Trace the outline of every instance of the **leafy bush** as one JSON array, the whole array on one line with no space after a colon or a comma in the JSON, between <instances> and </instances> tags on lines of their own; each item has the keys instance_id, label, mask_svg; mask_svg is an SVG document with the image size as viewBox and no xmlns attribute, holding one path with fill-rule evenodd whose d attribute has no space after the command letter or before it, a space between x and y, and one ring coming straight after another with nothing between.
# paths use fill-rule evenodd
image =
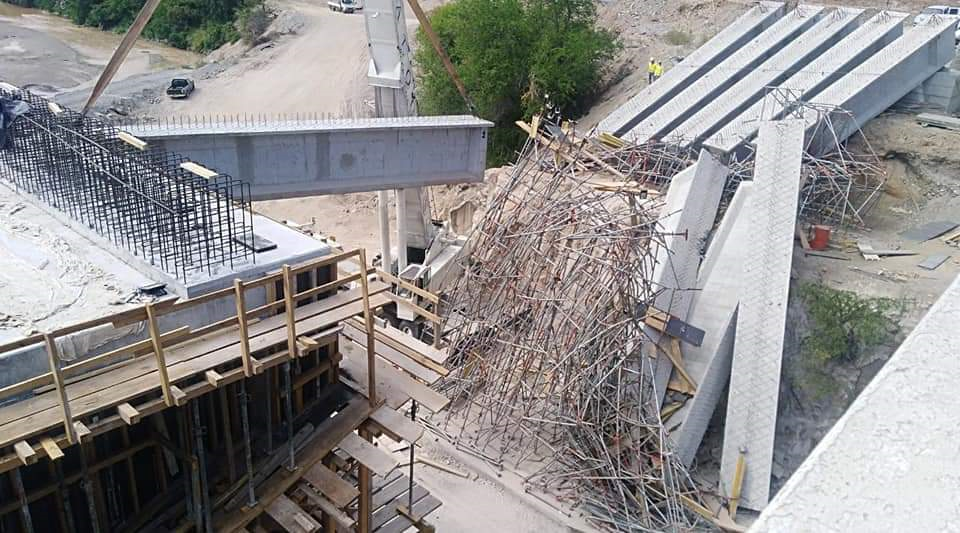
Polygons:
<instances>
[{"instance_id":1,"label":"leafy bush","mask_svg":"<svg viewBox=\"0 0 960 533\"><path fill-rule=\"evenodd\" d=\"M839 362L855 362L865 349L882 344L892 339L899 328L897 320L903 311L903 303L887 298L866 298L849 291L836 290L819 284L805 283L799 287L799 294L806 305L811 322L810 334L803 342L804 353L816 363Z\"/></svg>"},{"instance_id":2,"label":"leafy bush","mask_svg":"<svg viewBox=\"0 0 960 533\"><path fill-rule=\"evenodd\" d=\"M237 25L239 29L239 33L245 43L250 44L256 43L261 36L265 33L275 17L275 12L271 9L263 2L257 2L243 8L239 13L237 19Z\"/></svg>"},{"instance_id":3,"label":"leafy bush","mask_svg":"<svg viewBox=\"0 0 960 533\"><path fill-rule=\"evenodd\" d=\"M458 70L479 115L496 123L489 140L488 163L498 165L511 159L524 135L513 123L541 112L548 103L567 116L575 116L586 109L600 82L603 69L619 48L619 43L610 32L595 28L596 12L593 0L455 0L431 12L431 22L443 46ZM423 114L451 114L468 112L466 106L422 28L417 34L418 97Z\"/></svg>"}]
</instances>

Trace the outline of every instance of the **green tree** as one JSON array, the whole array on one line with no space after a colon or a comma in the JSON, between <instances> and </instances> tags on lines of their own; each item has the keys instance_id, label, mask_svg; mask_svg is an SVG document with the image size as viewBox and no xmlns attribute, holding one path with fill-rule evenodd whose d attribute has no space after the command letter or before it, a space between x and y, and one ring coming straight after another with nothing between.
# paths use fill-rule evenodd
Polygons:
<instances>
[{"instance_id":1,"label":"green tree","mask_svg":"<svg viewBox=\"0 0 960 533\"><path fill-rule=\"evenodd\" d=\"M541 111L547 103L557 107L566 116L574 116L585 110L600 81L603 69L620 45L613 35L595 27L596 13L592 0L456 0L431 12L431 23L464 82L480 116L494 122L496 126L491 133L488 158L490 164L497 165L510 160L522 140L522 132L513 124L516 120L529 117ZM462 113L468 110L425 34L420 30L417 35L418 97L422 114Z\"/></svg>"}]
</instances>

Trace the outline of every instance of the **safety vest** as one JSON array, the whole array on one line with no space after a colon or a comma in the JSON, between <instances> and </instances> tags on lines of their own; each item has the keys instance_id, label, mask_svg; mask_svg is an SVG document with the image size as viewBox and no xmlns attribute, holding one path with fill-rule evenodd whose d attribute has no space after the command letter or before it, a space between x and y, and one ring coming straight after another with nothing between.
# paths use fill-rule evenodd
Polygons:
<instances>
[{"instance_id":1,"label":"safety vest","mask_svg":"<svg viewBox=\"0 0 960 533\"><path fill-rule=\"evenodd\" d=\"M658 64L654 66L654 75L658 77L662 76L663 74L663 69L662 65Z\"/></svg>"},{"instance_id":2,"label":"safety vest","mask_svg":"<svg viewBox=\"0 0 960 533\"><path fill-rule=\"evenodd\" d=\"M648 73L656 75L657 68L656 63L652 62L648 64Z\"/></svg>"}]
</instances>

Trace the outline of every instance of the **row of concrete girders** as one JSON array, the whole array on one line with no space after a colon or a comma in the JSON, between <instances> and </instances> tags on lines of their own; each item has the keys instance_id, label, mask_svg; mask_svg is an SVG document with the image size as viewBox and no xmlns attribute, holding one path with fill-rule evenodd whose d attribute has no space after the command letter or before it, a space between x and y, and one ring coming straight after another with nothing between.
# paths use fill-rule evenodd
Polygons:
<instances>
[{"instance_id":1,"label":"row of concrete girders","mask_svg":"<svg viewBox=\"0 0 960 533\"><path fill-rule=\"evenodd\" d=\"M728 155L756 136L758 120L782 118L790 111L790 102L799 100L840 107L850 112L834 118L834 122L844 122L841 141L872 117L893 104L951 60L954 54L953 37L954 20L938 17L910 28L902 38L904 13L880 11L864 22L863 10L800 6L756 35L747 31L753 27L738 20L720 34L755 35L735 51L718 48L711 50L714 67L697 69L680 64L601 122L599 129L642 142L662 138L687 146L705 146L720 155ZM815 124L808 127L807 136L815 150L834 145L833 136L816 130ZM748 20L756 16L752 8L743 18ZM773 86L782 94L767 94ZM680 69L676 76L667 78L671 71ZM727 54L718 63L716 53ZM708 53L698 50L691 57ZM663 89L656 87L665 80Z\"/></svg>"}]
</instances>

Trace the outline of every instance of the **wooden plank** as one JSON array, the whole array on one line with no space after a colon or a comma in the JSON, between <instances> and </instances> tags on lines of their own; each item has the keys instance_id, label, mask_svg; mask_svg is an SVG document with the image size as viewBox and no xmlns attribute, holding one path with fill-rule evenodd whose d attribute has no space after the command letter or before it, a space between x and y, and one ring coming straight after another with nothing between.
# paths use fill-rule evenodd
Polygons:
<instances>
[{"instance_id":1,"label":"wooden plank","mask_svg":"<svg viewBox=\"0 0 960 533\"><path fill-rule=\"evenodd\" d=\"M46 453L47 457L54 461L60 459L65 455L54 439L47 437L41 439L40 444L43 449Z\"/></svg>"},{"instance_id":2,"label":"wooden plank","mask_svg":"<svg viewBox=\"0 0 960 533\"><path fill-rule=\"evenodd\" d=\"M396 441L405 441L412 444L417 442L422 437L424 430L423 426L408 418L388 406L382 406L371 414L371 420L389 436Z\"/></svg>"},{"instance_id":3,"label":"wooden plank","mask_svg":"<svg viewBox=\"0 0 960 533\"><path fill-rule=\"evenodd\" d=\"M214 387L219 387L224 378L221 374L214 370L207 370L204 375L207 382Z\"/></svg>"},{"instance_id":4,"label":"wooden plank","mask_svg":"<svg viewBox=\"0 0 960 533\"><path fill-rule=\"evenodd\" d=\"M125 357L138 354L143 352L150 353L152 346L152 339L146 339L67 366L63 368L63 372L64 376L72 377L82 374L90 369L101 365L105 365L119 360ZM190 326L183 326L183 327L172 330L161 335L161 340L164 344L176 342L190 333Z\"/></svg>"},{"instance_id":5,"label":"wooden plank","mask_svg":"<svg viewBox=\"0 0 960 533\"><path fill-rule=\"evenodd\" d=\"M375 406L379 404L376 389L376 362L374 330L373 314L370 304L369 278L362 275L360 280L363 297L363 322L366 335L365 341L368 378L366 395L371 405ZM366 271L367 265L365 251L361 248L359 251L360 267L362 271ZM369 475L361 475L361 485L367 484L369 480ZM364 514L364 502L360 504L361 514ZM366 518L361 516L361 525L366 522ZM389 298L390 292L383 293Z\"/></svg>"},{"instance_id":6,"label":"wooden plank","mask_svg":"<svg viewBox=\"0 0 960 533\"><path fill-rule=\"evenodd\" d=\"M78 442L84 442L92 433L90 429L81 421L74 421L74 428L77 436Z\"/></svg>"},{"instance_id":7,"label":"wooden plank","mask_svg":"<svg viewBox=\"0 0 960 533\"><path fill-rule=\"evenodd\" d=\"M379 326L375 328L379 338L389 341L391 346L395 346L399 345L410 350L414 350L418 353L441 365L445 362L449 355L449 351L438 349L430 345L416 339L395 328Z\"/></svg>"},{"instance_id":8,"label":"wooden plank","mask_svg":"<svg viewBox=\"0 0 960 533\"><path fill-rule=\"evenodd\" d=\"M285 495L281 494L266 507L266 513L288 532L293 533L313 533L320 530L320 524L294 502Z\"/></svg>"},{"instance_id":9,"label":"wooden plank","mask_svg":"<svg viewBox=\"0 0 960 533\"><path fill-rule=\"evenodd\" d=\"M139 360L110 372L67 387L74 416L83 416L124 402L158 388L156 363L152 360ZM170 379L175 381L237 359L238 355L236 335L217 333L195 343L171 348L168 354ZM0 446L8 445L51 428L60 418L49 411L56 408L57 402L51 395L45 394L0 408L0 420L10 421L0 426ZM301 333L307 334L324 329L362 311L362 305L357 299L359 290L343 293L297 309L305 316L300 324ZM256 336L251 342L253 352L281 345L286 337L283 327L284 317L279 315L254 324L251 329ZM374 307L383 305L389 301L378 294L370 300ZM378 284L377 291L386 290L386 285Z\"/></svg>"},{"instance_id":10,"label":"wooden plank","mask_svg":"<svg viewBox=\"0 0 960 533\"><path fill-rule=\"evenodd\" d=\"M378 475L385 476L394 470L398 465L399 461L389 453L362 438L358 435L351 433L344 438L339 444L340 449L345 452Z\"/></svg>"},{"instance_id":11,"label":"wooden plank","mask_svg":"<svg viewBox=\"0 0 960 533\"><path fill-rule=\"evenodd\" d=\"M24 347L42 343L44 340L43 334L37 334L13 341L0 345L0 353L5 353L5 352Z\"/></svg>"},{"instance_id":12,"label":"wooden plank","mask_svg":"<svg viewBox=\"0 0 960 533\"><path fill-rule=\"evenodd\" d=\"M403 306L409 309L414 313L432 322L438 323L442 322L441 317L414 304L408 300L390 292L386 292L387 296L395 303Z\"/></svg>"},{"instance_id":13,"label":"wooden plank","mask_svg":"<svg viewBox=\"0 0 960 533\"><path fill-rule=\"evenodd\" d=\"M286 331L288 343L287 344L288 353L292 359L298 358L298 347L296 341L297 334L296 330L295 305L293 297L295 280L292 273L289 265L283 265L283 271L284 275L283 279L284 291L285 310L284 315L286 319Z\"/></svg>"},{"instance_id":14,"label":"wooden plank","mask_svg":"<svg viewBox=\"0 0 960 533\"><path fill-rule=\"evenodd\" d=\"M359 492L353 485L342 478L328 467L322 463L318 463L304 473L303 478L312 485L339 508L344 508L351 504L358 497Z\"/></svg>"},{"instance_id":15,"label":"wooden plank","mask_svg":"<svg viewBox=\"0 0 960 533\"><path fill-rule=\"evenodd\" d=\"M279 469L257 488L258 503L250 508L244 508L227 515L218 512L214 519L215 531L233 531L244 526L264 511L265 507L299 480L302 473L321 461L346 435L351 433L368 417L371 409L366 399L356 397L336 415L320 424L314 433L314 437L298 452L295 461L299 468L294 472L290 472L286 469Z\"/></svg>"},{"instance_id":16,"label":"wooden plank","mask_svg":"<svg viewBox=\"0 0 960 533\"><path fill-rule=\"evenodd\" d=\"M137 137L127 132L123 131L119 131L116 136L117 138L126 143L141 151L146 150L148 143Z\"/></svg>"},{"instance_id":17,"label":"wooden plank","mask_svg":"<svg viewBox=\"0 0 960 533\"><path fill-rule=\"evenodd\" d=\"M156 315L152 303L148 303L146 308L147 310L147 321L159 375L161 388L163 396L167 405L171 406L175 405L174 400L170 388L171 388L161 335L157 324Z\"/></svg>"},{"instance_id":18,"label":"wooden plank","mask_svg":"<svg viewBox=\"0 0 960 533\"><path fill-rule=\"evenodd\" d=\"M180 168L181 168L198 176L207 179L211 179L217 177L219 173L194 162L187 161L180 164Z\"/></svg>"},{"instance_id":19,"label":"wooden plank","mask_svg":"<svg viewBox=\"0 0 960 533\"><path fill-rule=\"evenodd\" d=\"M402 533L411 527L413 524L408 517L403 514L406 504L402 504L398 509L398 517L382 526L376 533ZM420 500L415 501L412 513L413 516L418 517L422 520L426 516L441 506L442 502L432 495L428 494Z\"/></svg>"},{"instance_id":20,"label":"wooden plank","mask_svg":"<svg viewBox=\"0 0 960 533\"><path fill-rule=\"evenodd\" d=\"M189 400L187 393L175 385L171 385L169 388L171 396L173 400L173 405L177 406L181 406L185 405Z\"/></svg>"},{"instance_id":21,"label":"wooden plank","mask_svg":"<svg viewBox=\"0 0 960 533\"><path fill-rule=\"evenodd\" d=\"M131 425L138 423L141 418L141 413L129 403L121 403L117 408L119 416L126 424Z\"/></svg>"},{"instance_id":22,"label":"wooden plank","mask_svg":"<svg viewBox=\"0 0 960 533\"><path fill-rule=\"evenodd\" d=\"M382 527L393 519L398 516L397 509L398 505L407 505L409 502L409 487L408 482L400 484L403 488L402 492L395 497L374 513L372 524L372 530L375 531ZM423 487L414 483L413 492L413 497L414 505L430 493Z\"/></svg>"},{"instance_id":23,"label":"wooden plank","mask_svg":"<svg viewBox=\"0 0 960 533\"><path fill-rule=\"evenodd\" d=\"M378 358L376 363L377 381L377 386L389 406L397 408L410 399L415 399L424 407L433 412L438 412L444 409L450 402L447 398L398 370L382 359ZM345 373L356 382L359 392L365 394L366 389L365 384L367 380L366 361L362 354L353 346L346 343L340 346L344 357L341 363L341 374Z\"/></svg>"},{"instance_id":24,"label":"wooden plank","mask_svg":"<svg viewBox=\"0 0 960 533\"><path fill-rule=\"evenodd\" d=\"M29 465L35 463L37 460L37 454L31 445L25 441L18 441L14 446L14 450L20 461L23 465Z\"/></svg>"},{"instance_id":25,"label":"wooden plank","mask_svg":"<svg viewBox=\"0 0 960 533\"><path fill-rule=\"evenodd\" d=\"M49 364L62 416L65 433L69 442L76 443L76 435L73 426L73 419L63 378L60 367L61 364L59 350L56 344L54 337L48 334L44 336Z\"/></svg>"},{"instance_id":26,"label":"wooden plank","mask_svg":"<svg viewBox=\"0 0 960 533\"><path fill-rule=\"evenodd\" d=\"M337 523L350 530L356 525L356 521L338 508L333 502L311 490L302 486L298 488L298 493L304 497L309 503L318 508Z\"/></svg>"},{"instance_id":27,"label":"wooden plank","mask_svg":"<svg viewBox=\"0 0 960 533\"><path fill-rule=\"evenodd\" d=\"M385 344L378 339L375 344L375 352L381 358L397 366L404 371L414 377L428 384L432 384L439 380L442 376L418 363L399 351ZM360 346L364 346L365 338L365 333L350 327L344 328L342 342L346 342L353 343Z\"/></svg>"},{"instance_id":28,"label":"wooden plank","mask_svg":"<svg viewBox=\"0 0 960 533\"><path fill-rule=\"evenodd\" d=\"M414 293L435 304L439 304L439 296L406 281L400 279L388 273L381 270L377 270L376 273L378 277L388 283L392 283L400 286Z\"/></svg>"},{"instance_id":29,"label":"wooden plank","mask_svg":"<svg viewBox=\"0 0 960 533\"><path fill-rule=\"evenodd\" d=\"M254 370L251 358L249 339L249 333L248 320L246 308L245 291L243 282L239 279L235 279L234 284L236 314L238 318L239 332L239 343L241 354L242 363L245 375L249 377L253 376Z\"/></svg>"}]
</instances>

